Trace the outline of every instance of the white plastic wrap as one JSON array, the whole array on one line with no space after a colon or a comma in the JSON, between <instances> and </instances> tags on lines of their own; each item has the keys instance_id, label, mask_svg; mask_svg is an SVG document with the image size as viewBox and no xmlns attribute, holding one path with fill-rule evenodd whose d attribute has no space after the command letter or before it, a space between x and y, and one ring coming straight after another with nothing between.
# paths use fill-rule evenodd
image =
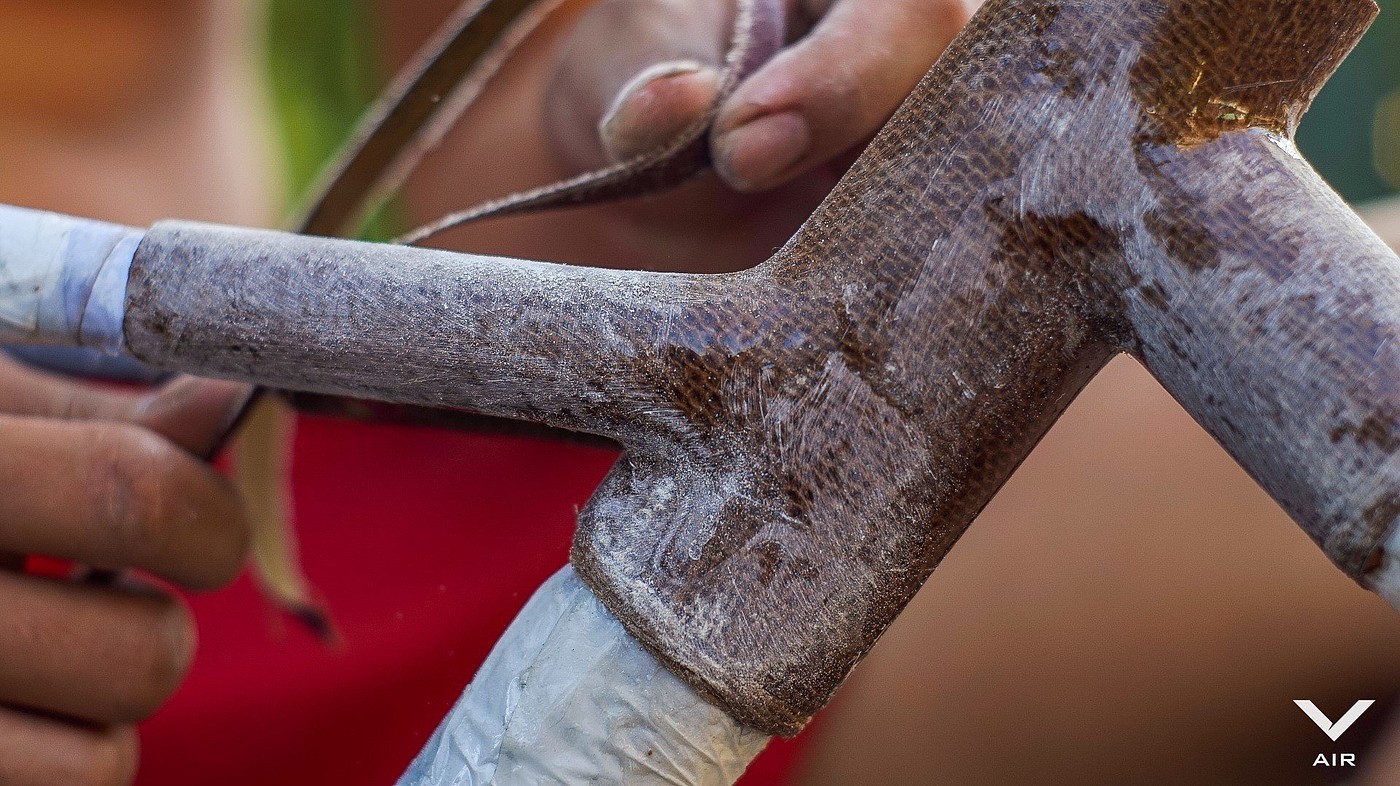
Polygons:
<instances>
[{"instance_id":1,"label":"white plastic wrap","mask_svg":"<svg viewBox=\"0 0 1400 786\"><path fill-rule=\"evenodd\" d=\"M704 701L628 634L569 567L563 569L535 594L496 646L471 685L400 782L401 786L470 786L554 783L658 784L708 786L733 783L768 742L768 736L739 725L722 710Z\"/></svg>"},{"instance_id":2,"label":"white plastic wrap","mask_svg":"<svg viewBox=\"0 0 1400 786\"><path fill-rule=\"evenodd\" d=\"M132 259L144 233L119 225L0 205L0 339L16 342L95 347L113 353L121 350L126 288Z\"/></svg>"}]
</instances>

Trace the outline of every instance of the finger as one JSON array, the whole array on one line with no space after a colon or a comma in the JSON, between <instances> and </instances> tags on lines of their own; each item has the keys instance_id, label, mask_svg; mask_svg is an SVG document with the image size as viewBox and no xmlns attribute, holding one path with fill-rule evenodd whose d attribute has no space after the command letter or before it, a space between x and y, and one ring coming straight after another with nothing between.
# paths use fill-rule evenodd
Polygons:
<instances>
[{"instance_id":1,"label":"finger","mask_svg":"<svg viewBox=\"0 0 1400 786\"><path fill-rule=\"evenodd\" d=\"M87 728L0 707L0 784L7 786L127 786L135 779L138 757L138 739L134 729L126 726L111 728Z\"/></svg>"},{"instance_id":2,"label":"finger","mask_svg":"<svg viewBox=\"0 0 1400 786\"><path fill-rule=\"evenodd\" d=\"M698 121L716 100L721 84L719 69L693 61L673 61L648 66L621 89L598 125L597 135L603 151L611 162L620 163L663 146Z\"/></svg>"},{"instance_id":3,"label":"finger","mask_svg":"<svg viewBox=\"0 0 1400 786\"><path fill-rule=\"evenodd\" d=\"M26 416L64 418L115 419L129 410L141 396L135 393L81 384L69 379L37 370L23 364L0 352L0 412Z\"/></svg>"},{"instance_id":4,"label":"finger","mask_svg":"<svg viewBox=\"0 0 1400 786\"><path fill-rule=\"evenodd\" d=\"M250 386L239 383L181 376L135 401L121 419L137 424L160 434L195 456L209 460L233 427L235 419L241 415L255 390Z\"/></svg>"},{"instance_id":5,"label":"finger","mask_svg":"<svg viewBox=\"0 0 1400 786\"><path fill-rule=\"evenodd\" d=\"M162 434L195 455L206 456L228 430L252 392L251 387L238 383L182 377L152 391L139 393L95 386L34 370L0 355L0 412L33 417L122 421L144 426Z\"/></svg>"},{"instance_id":6,"label":"finger","mask_svg":"<svg viewBox=\"0 0 1400 786\"><path fill-rule=\"evenodd\" d=\"M193 589L215 588L231 582L242 565L248 537L243 508L226 477L149 430L126 424L83 421L68 422L0 416L0 477L5 485L0 496L0 550L75 560L100 569L141 568Z\"/></svg>"},{"instance_id":7,"label":"finger","mask_svg":"<svg viewBox=\"0 0 1400 786\"><path fill-rule=\"evenodd\" d=\"M766 190L805 172L872 136L903 100L969 18L977 0L893 0L879 3L839 0L808 36L778 55L743 84L725 101L716 123L712 146L717 171L732 187L745 191Z\"/></svg>"},{"instance_id":8,"label":"finger","mask_svg":"<svg viewBox=\"0 0 1400 786\"><path fill-rule=\"evenodd\" d=\"M184 604L164 593L103 589L16 574L0 574L0 604L6 623L0 627L0 704L33 709L100 724L133 722L149 716L173 693L192 663L196 639L194 624Z\"/></svg>"},{"instance_id":9,"label":"finger","mask_svg":"<svg viewBox=\"0 0 1400 786\"><path fill-rule=\"evenodd\" d=\"M546 99L546 122L554 148L569 168L583 170L630 158L665 143L701 116L715 99L734 5L727 0L696 2L689 0L606 0L587 11L578 22L553 72Z\"/></svg>"}]
</instances>

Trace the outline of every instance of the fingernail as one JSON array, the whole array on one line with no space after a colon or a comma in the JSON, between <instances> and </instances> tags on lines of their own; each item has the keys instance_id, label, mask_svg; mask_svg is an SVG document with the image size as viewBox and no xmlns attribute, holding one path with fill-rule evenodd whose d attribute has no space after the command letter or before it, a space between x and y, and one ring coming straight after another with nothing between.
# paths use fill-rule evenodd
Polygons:
<instances>
[{"instance_id":1,"label":"fingernail","mask_svg":"<svg viewBox=\"0 0 1400 786\"><path fill-rule=\"evenodd\" d=\"M759 117L719 136L713 144L715 164L722 177L733 187L742 191L752 191L774 186L796 167L809 151L812 145L811 132L806 120L797 112L788 111Z\"/></svg>"},{"instance_id":2,"label":"fingernail","mask_svg":"<svg viewBox=\"0 0 1400 786\"><path fill-rule=\"evenodd\" d=\"M693 61L676 61L656 65L644 70L622 89L599 124L599 135L605 153L615 162L623 161L665 145L702 116L716 98L720 75L713 69Z\"/></svg>"}]
</instances>

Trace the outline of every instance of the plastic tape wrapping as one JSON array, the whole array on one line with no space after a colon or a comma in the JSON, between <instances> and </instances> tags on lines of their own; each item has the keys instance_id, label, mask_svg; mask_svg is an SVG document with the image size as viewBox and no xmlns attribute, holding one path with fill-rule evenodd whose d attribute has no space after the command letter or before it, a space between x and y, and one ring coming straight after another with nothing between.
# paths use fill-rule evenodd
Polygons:
<instances>
[{"instance_id":1,"label":"plastic tape wrapping","mask_svg":"<svg viewBox=\"0 0 1400 786\"><path fill-rule=\"evenodd\" d=\"M119 225L0 205L0 340L18 343L70 345L91 347L115 354L122 349L126 288L131 262L144 232Z\"/></svg>"},{"instance_id":2,"label":"plastic tape wrapping","mask_svg":"<svg viewBox=\"0 0 1400 786\"><path fill-rule=\"evenodd\" d=\"M771 738L741 725L722 710L704 701L628 634L569 567L563 569L535 594L495 647L470 687L399 783L403 786L482 786L486 784L591 783L726 785L735 781Z\"/></svg>"}]
</instances>

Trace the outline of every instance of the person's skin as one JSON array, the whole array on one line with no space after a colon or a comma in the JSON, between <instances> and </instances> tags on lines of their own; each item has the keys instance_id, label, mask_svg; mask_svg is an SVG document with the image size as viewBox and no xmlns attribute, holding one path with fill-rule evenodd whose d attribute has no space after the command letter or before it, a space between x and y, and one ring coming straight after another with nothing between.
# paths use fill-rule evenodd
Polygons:
<instances>
[{"instance_id":1,"label":"person's skin","mask_svg":"<svg viewBox=\"0 0 1400 786\"><path fill-rule=\"evenodd\" d=\"M0 784L7 786L118 786L131 782L139 758L134 723L152 714L177 687L192 660L197 637L190 614L174 591L130 574L114 583L83 581L88 568L110 571L134 569L183 589L208 590L231 582L244 561L247 535L240 502L225 478L199 459L245 394L240 385L190 380L146 394L81 385L29 370L0 356ZM0 0L0 201L139 224L170 215L248 223L266 222L266 204L247 154L252 142L236 115L246 94L213 41L239 46L235 29L245 12L175 0L92 0L82 3ZM26 575L24 554L71 560L80 565L69 579Z\"/></svg>"}]
</instances>

